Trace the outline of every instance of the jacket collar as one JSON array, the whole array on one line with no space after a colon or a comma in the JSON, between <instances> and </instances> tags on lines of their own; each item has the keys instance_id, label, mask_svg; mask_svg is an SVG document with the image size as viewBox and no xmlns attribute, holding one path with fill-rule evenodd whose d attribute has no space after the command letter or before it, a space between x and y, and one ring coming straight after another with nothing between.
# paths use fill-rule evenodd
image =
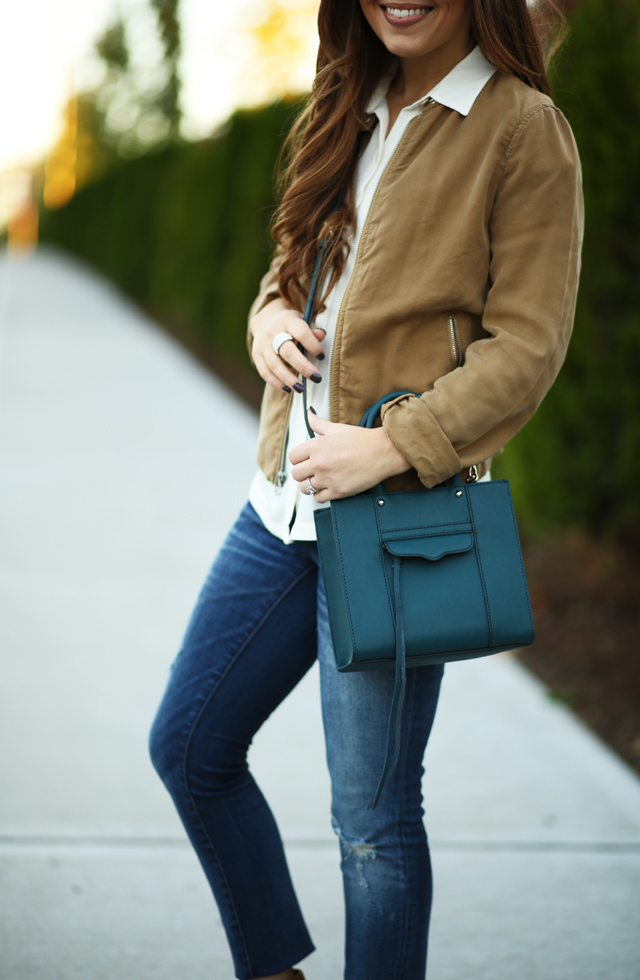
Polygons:
<instances>
[{"instance_id":1,"label":"jacket collar","mask_svg":"<svg viewBox=\"0 0 640 980\"><path fill-rule=\"evenodd\" d=\"M429 99L454 110L463 116L467 115L486 83L496 71L495 67L486 60L477 45L473 50L448 73L433 89L407 108L411 109L422 106ZM383 78L374 92L366 111L370 113L375 113L385 98L396 71L394 71Z\"/></svg>"}]
</instances>

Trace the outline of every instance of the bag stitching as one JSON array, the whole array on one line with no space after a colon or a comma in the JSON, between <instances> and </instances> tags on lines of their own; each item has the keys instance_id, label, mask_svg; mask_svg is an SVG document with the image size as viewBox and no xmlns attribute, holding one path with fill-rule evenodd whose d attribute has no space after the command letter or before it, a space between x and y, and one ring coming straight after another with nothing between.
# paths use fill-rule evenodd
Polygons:
<instances>
[{"instance_id":1,"label":"bag stitching","mask_svg":"<svg viewBox=\"0 0 640 980\"><path fill-rule=\"evenodd\" d=\"M443 522L427 525L422 524L414 525L405 525L397 527L389 527L382 533L386 534L398 531L411 530L422 530L433 527L433 528L444 527L453 527L459 525L466 525L472 522L467 520L468 521L455 521ZM454 531L453 533L458 533Z\"/></svg>"},{"instance_id":2,"label":"bag stitching","mask_svg":"<svg viewBox=\"0 0 640 980\"><path fill-rule=\"evenodd\" d=\"M394 639L395 641L396 624L395 619L394 608L392 604L389 590L389 586L382 549L382 532L379 520L379 513L375 505L373 496L371 497L374 516L378 534L379 551L378 553L380 558L383 578L391 615L391 620L394 630Z\"/></svg>"},{"instance_id":3,"label":"bag stitching","mask_svg":"<svg viewBox=\"0 0 640 980\"><path fill-rule=\"evenodd\" d=\"M458 530L448 531L444 530L429 534L422 533L408 534L403 537L399 537L392 539L387 538L389 533L395 533L404 529L398 528L396 529L391 529L387 532L384 532L387 540L408 540L419 539L425 537L430 537L447 536L461 534L473 534L473 529L462 531ZM448 525L439 525L441 526L445 527ZM428 531L428 528L423 529ZM470 524L472 522L465 522ZM438 525L433 525L434 527Z\"/></svg>"},{"instance_id":4,"label":"bag stitching","mask_svg":"<svg viewBox=\"0 0 640 980\"><path fill-rule=\"evenodd\" d=\"M477 542L477 533L471 498L471 492L467 489L466 493L468 506L472 524L474 531L474 540L476 544L475 550L479 569L485 602L489 628L489 640L488 647L494 646L493 639L493 627L490 606L480 552L480 549Z\"/></svg>"},{"instance_id":5,"label":"bag stitching","mask_svg":"<svg viewBox=\"0 0 640 980\"><path fill-rule=\"evenodd\" d=\"M342 582L342 590L347 608L349 626L349 630L351 638L352 646L355 650L355 641L348 604L348 600L346 590ZM332 641L333 642L334 629L333 624L333 618L330 607L330 604L327 596L326 604ZM318 537L316 542L322 570L322 554L323 548L320 543L320 538ZM336 540L336 546L339 553L340 550L338 537L336 532L333 533ZM334 646L334 657L335 655L335 644ZM326 593L326 583L325 585L325 595Z\"/></svg>"},{"instance_id":6,"label":"bag stitching","mask_svg":"<svg viewBox=\"0 0 640 980\"><path fill-rule=\"evenodd\" d=\"M474 544L473 540L468 546L454 550L451 549L442 551L432 557L424 555L420 553L416 554L407 554L395 555L395 552L391 551L389 553L401 558L411 558L416 557L425 558L428 560L438 560L446 555L465 554L473 549ZM405 540L414 540L412 539L402 539Z\"/></svg>"},{"instance_id":7,"label":"bag stitching","mask_svg":"<svg viewBox=\"0 0 640 980\"><path fill-rule=\"evenodd\" d=\"M349 600L348 591L345 586L345 570L340 539L338 524L337 520L332 520L334 528L334 536L336 540L340 562L342 575L342 583L347 611L353 651L352 656L352 662L355 657L357 648Z\"/></svg>"}]
</instances>

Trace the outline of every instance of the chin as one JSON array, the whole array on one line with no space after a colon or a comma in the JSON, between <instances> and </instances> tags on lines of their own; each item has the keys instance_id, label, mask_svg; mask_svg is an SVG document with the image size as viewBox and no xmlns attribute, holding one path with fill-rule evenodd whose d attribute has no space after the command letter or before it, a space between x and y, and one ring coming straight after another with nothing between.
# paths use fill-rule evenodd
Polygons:
<instances>
[{"instance_id":1,"label":"chin","mask_svg":"<svg viewBox=\"0 0 640 980\"><path fill-rule=\"evenodd\" d=\"M378 36L387 49L396 56L406 58L417 57L428 54L439 46L438 32L438 24L426 22L415 26L419 29L407 30L395 29L387 21L379 8L375 29ZM437 9L429 16L437 19Z\"/></svg>"},{"instance_id":2,"label":"chin","mask_svg":"<svg viewBox=\"0 0 640 980\"><path fill-rule=\"evenodd\" d=\"M428 54L438 46L437 43L429 44L422 41L421 43L413 42L408 38L395 38L382 38L383 43L389 52L395 56L404 59L409 59L423 56Z\"/></svg>"}]
</instances>

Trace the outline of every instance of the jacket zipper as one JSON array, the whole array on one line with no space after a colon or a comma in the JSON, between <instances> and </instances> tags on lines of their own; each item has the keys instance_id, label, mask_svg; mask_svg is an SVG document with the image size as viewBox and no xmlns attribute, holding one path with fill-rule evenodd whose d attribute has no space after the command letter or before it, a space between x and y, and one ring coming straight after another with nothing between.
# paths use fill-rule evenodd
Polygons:
<instances>
[{"instance_id":1,"label":"jacket zipper","mask_svg":"<svg viewBox=\"0 0 640 980\"><path fill-rule=\"evenodd\" d=\"M338 337L341 332L341 316L344 303L351 284L356 267L359 248L364 234L367 220L372 207L378 195L386 171L405 140L413 122L421 116L416 116L408 124L397 146L379 178L374 194L364 219L355 254L352 273L340 303L336 319L336 328L330 354L331 371L329 376L327 393L329 408L329 418L332 419L332 384L335 367L335 361L333 354ZM292 403L290 403L286 426L281 449L279 469L275 478L276 493L280 494L286 481L285 460ZM434 104L434 100L430 98L425 101L424 106Z\"/></svg>"},{"instance_id":2,"label":"jacket zipper","mask_svg":"<svg viewBox=\"0 0 640 980\"><path fill-rule=\"evenodd\" d=\"M462 362L462 355L457 326L457 319L455 313L451 313L448 318L451 346L453 355L454 367L456 368L460 366Z\"/></svg>"},{"instance_id":3,"label":"jacket zipper","mask_svg":"<svg viewBox=\"0 0 640 980\"><path fill-rule=\"evenodd\" d=\"M409 122L397 146L379 178L375 191L364 219L354 258L352 273L340 303L336 320L336 328L330 355L331 368L329 377L328 388L329 420L332 421L332 381L335 368L335 359L332 354L341 331L341 317L343 306L350 288L356 268L358 252L365 230L367 220L380 189L385 173L405 140L414 120L421 117L416 115ZM435 100L429 97L425 102L425 106L433 104Z\"/></svg>"},{"instance_id":4,"label":"jacket zipper","mask_svg":"<svg viewBox=\"0 0 640 980\"><path fill-rule=\"evenodd\" d=\"M287 478L286 474L285 463L289 432L289 425L293 396L290 396L290 401L287 419L287 423L284 432L280 457L279 469L274 480L277 496L281 493Z\"/></svg>"}]
</instances>

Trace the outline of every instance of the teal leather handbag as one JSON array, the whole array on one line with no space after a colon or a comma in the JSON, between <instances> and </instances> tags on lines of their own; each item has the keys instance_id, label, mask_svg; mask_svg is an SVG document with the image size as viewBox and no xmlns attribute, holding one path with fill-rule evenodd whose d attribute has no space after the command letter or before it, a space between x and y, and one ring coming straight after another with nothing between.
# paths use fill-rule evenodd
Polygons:
<instances>
[{"instance_id":1,"label":"teal leather handbag","mask_svg":"<svg viewBox=\"0 0 640 980\"><path fill-rule=\"evenodd\" d=\"M396 682L390 716L386 759L380 782L371 806L375 807L399 757L401 721L407 667L475 658L532 644L535 637L528 590L508 480L466 483L457 475L444 485L422 490L387 493L382 484L370 492L330 502L330 507L314 511L317 540L337 668L341 671L396 669ZM372 417L368 412L360 424L372 426ZM399 394L395 392L380 400L376 407Z\"/></svg>"},{"instance_id":2,"label":"teal leather handbag","mask_svg":"<svg viewBox=\"0 0 640 980\"><path fill-rule=\"evenodd\" d=\"M383 483L368 492L330 502L330 507L314 511L318 551L325 588L332 639L338 671L395 669L396 677L387 738L387 753L382 774L370 808L375 807L399 757L401 724L407 668L475 658L530 645L534 638L533 619L515 515L508 480L465 482L457 474L444 485L412 491L386 492ZM410 392L397 391L385 395L365 413L359 425L373 428L383 403ZM310 323L313 301L304 313Z\"/></svg>"}]
</instances>

